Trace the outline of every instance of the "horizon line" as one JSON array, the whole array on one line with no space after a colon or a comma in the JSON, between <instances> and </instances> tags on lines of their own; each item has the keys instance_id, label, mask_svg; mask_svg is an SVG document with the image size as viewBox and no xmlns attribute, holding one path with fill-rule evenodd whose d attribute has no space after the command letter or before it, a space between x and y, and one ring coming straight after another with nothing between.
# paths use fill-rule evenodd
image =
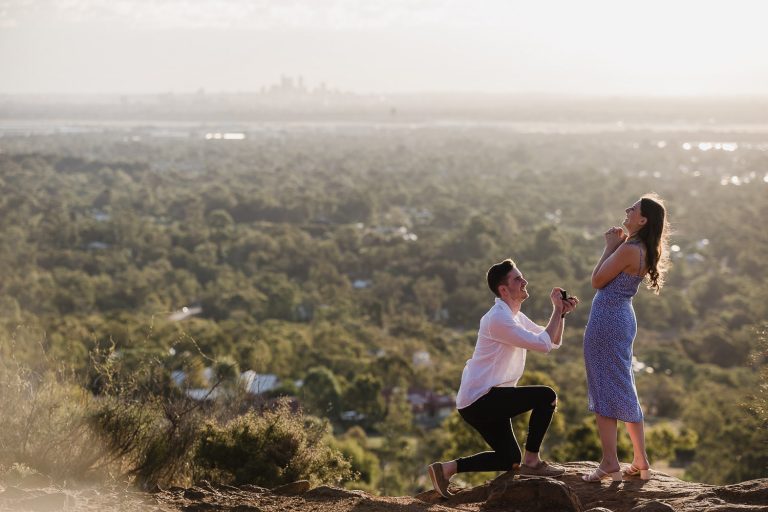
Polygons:
<instances>
[{"instance_id":1,"label":"horizon line","mask_svg":"<svg viewBox=\"0 0 768 512\"><path fill-rule=\"evenodd\" d=\"M671 93L605 93L512 91L508 92L498 91L473 91L463 90L447 91L431 90L387 92L360 92L338 88L329 88L323 92L361 97L418 97L422 96L445 97L465 97L469 96L484 97L533 98L537 97L547 99L656 99L660 100L669 99L677 100L696 99L720 100L747 99L768 99L768 93L762 92L722 93L693 93L689 94ZM165 90L138 92L34 92L0 91L0 98L47 98L130 97L185 96L216 96L261 95L280 94L262 90L223 90L209 91L202 87L195 90ZM317 88L294 91L294 94L310 95L321 92Z\"/></svg>"}]
</instances>

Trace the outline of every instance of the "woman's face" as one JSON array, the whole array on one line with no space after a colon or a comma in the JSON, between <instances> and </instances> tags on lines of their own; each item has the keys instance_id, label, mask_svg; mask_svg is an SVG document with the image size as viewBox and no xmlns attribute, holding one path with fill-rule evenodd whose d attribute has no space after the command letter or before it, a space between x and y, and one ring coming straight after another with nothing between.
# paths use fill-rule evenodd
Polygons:
<instances>
[{"instance_id":1,"label":"woman's face","mask_svg":"<svg viewBox=\"0 0 768 512\"><path fill-rule=\"evenodd\" d=\"M631 206L625 209L626 216L623 222L623 224L627 231L630 235L636 233L647 221L646 217L642 216L641 211L641 201L639 200Z\"/></svg>"}]
</instances>

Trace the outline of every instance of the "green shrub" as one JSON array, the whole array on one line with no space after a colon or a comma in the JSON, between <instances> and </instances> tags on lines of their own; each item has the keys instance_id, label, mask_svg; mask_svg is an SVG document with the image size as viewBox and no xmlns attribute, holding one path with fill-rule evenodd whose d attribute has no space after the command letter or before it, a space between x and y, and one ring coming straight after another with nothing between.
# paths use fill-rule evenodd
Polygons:
<instances>
[{"instance_id":1,"label":"green shrub","mask_svg":"<svg viewBox=\"0 0 768 512\"><path fill-rule=\"evenodd\" d=\"M101 397L89 417L89 425L107 445L113 457L127 468L127 473L134 476L139 487L148 489L160 484L183 483L191 474L191 454L199 436L202 420L198 411L184 408L184 401L163 400L158 397L150 397L140 400L117 396Z\"/></svg>"},{"instance_id":2,"label":"green shrub","mask_svg":"<svg viewBox=\"0 0 768 512\"><path fill-rule=\"evenodd\" d=\"M222 426L212 421L205 424L194 459L199 472L198 477L212 478L236 485L249 483L269 487L306 478L314 483L336 483L352 477L351 465L341 453L329 444L330 434L327 422L292 412L289 401L281 399L275 408L262 413L250 412L234 419Z\"/></svg>"},{"instance_id":3,"label":"green shrub","mask_svg":"<svg viewBox=\"0 0 768 512\"><path fill-rule=\"evenodd\" d=\"M38 374L12 361L0 366L0 465L7 467L20 464L39 472L60 479L84 478L90 474L93 468L105 462L106 452L103 445L88 427L86 420L87 412L92 403L92 398L88 392L70 383L68 376L60 372L48 371Z\"/></svg>"},{"instance_id":4,"label":"green shrub","mask_svg":"<svg viewBox=\"0 0 768 512\"><path fill-rule=\"evenodd\" d=\"M654 461L659 460L670 460L674 455L678 436L676 431L667 423L661 423L647 429L646 435L647 445L647 452L650 459Z\"/></svg>"},{"instance_id":5,"label":"green shrub","mask_svg":"<svg viewBox=\"0 0 768 512\"><path fill-rule=\"evenodd\" d=\"M333 446L341 452L346 459L350 461L351 469L355 476L355 480L348 482L347 486L353 488L366 490L372 492L376 490L380 475L380 460L375 454L365 449L365 433L358 427L353 427L363 434L361 438L356 432L349 433L333 442Z\"/></svg>"}]
</instances>

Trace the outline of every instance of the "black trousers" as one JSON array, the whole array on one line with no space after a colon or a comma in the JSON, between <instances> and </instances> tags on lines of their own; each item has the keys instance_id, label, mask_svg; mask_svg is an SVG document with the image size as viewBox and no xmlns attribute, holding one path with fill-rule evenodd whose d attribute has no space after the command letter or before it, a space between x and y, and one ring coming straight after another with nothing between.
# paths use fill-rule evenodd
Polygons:
<instances>
[{"instance_id":1,"label":"black trousers","mask_svg":"<svg viewBox=\"0 0 768 512\"><path fill-rule=\"evenodd\" d=\"M467 407L458 411L464 420L477 430L493 450L479 453L457 459L457 472L496 471L508 471L521 462L522 454L517 442L511 423L511 418L531 410L525 447L528 452L538 452L555 410L557 396L554 390L547 386L524 386L522 387L494 387L485 395Z\"/></svg>"}]
</instances>

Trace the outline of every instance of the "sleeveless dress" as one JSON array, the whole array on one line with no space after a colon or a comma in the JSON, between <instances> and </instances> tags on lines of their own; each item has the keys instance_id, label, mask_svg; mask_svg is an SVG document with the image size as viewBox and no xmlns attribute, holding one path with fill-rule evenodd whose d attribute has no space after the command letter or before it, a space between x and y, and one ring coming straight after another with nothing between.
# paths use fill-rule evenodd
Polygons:
<instances>
[{"instance_id":1,"label":"sleeveless dress","mask_svg":"<svg viewBox=\"0 0 768 512\"><path fill-rule=\"evenodd\" d=\"M637 331L636 317L632 304L632 299L644 277L621 272L603 288L598 290L593 300L589 318L584 335L584 354L588 392L588 409L602 416L618 419L625 422L639 422L643 420L643 414L637 394L632 367L633 342ZM643 259L643 251L641 246L641 268Z\"/></svg>"}]
</instances>

